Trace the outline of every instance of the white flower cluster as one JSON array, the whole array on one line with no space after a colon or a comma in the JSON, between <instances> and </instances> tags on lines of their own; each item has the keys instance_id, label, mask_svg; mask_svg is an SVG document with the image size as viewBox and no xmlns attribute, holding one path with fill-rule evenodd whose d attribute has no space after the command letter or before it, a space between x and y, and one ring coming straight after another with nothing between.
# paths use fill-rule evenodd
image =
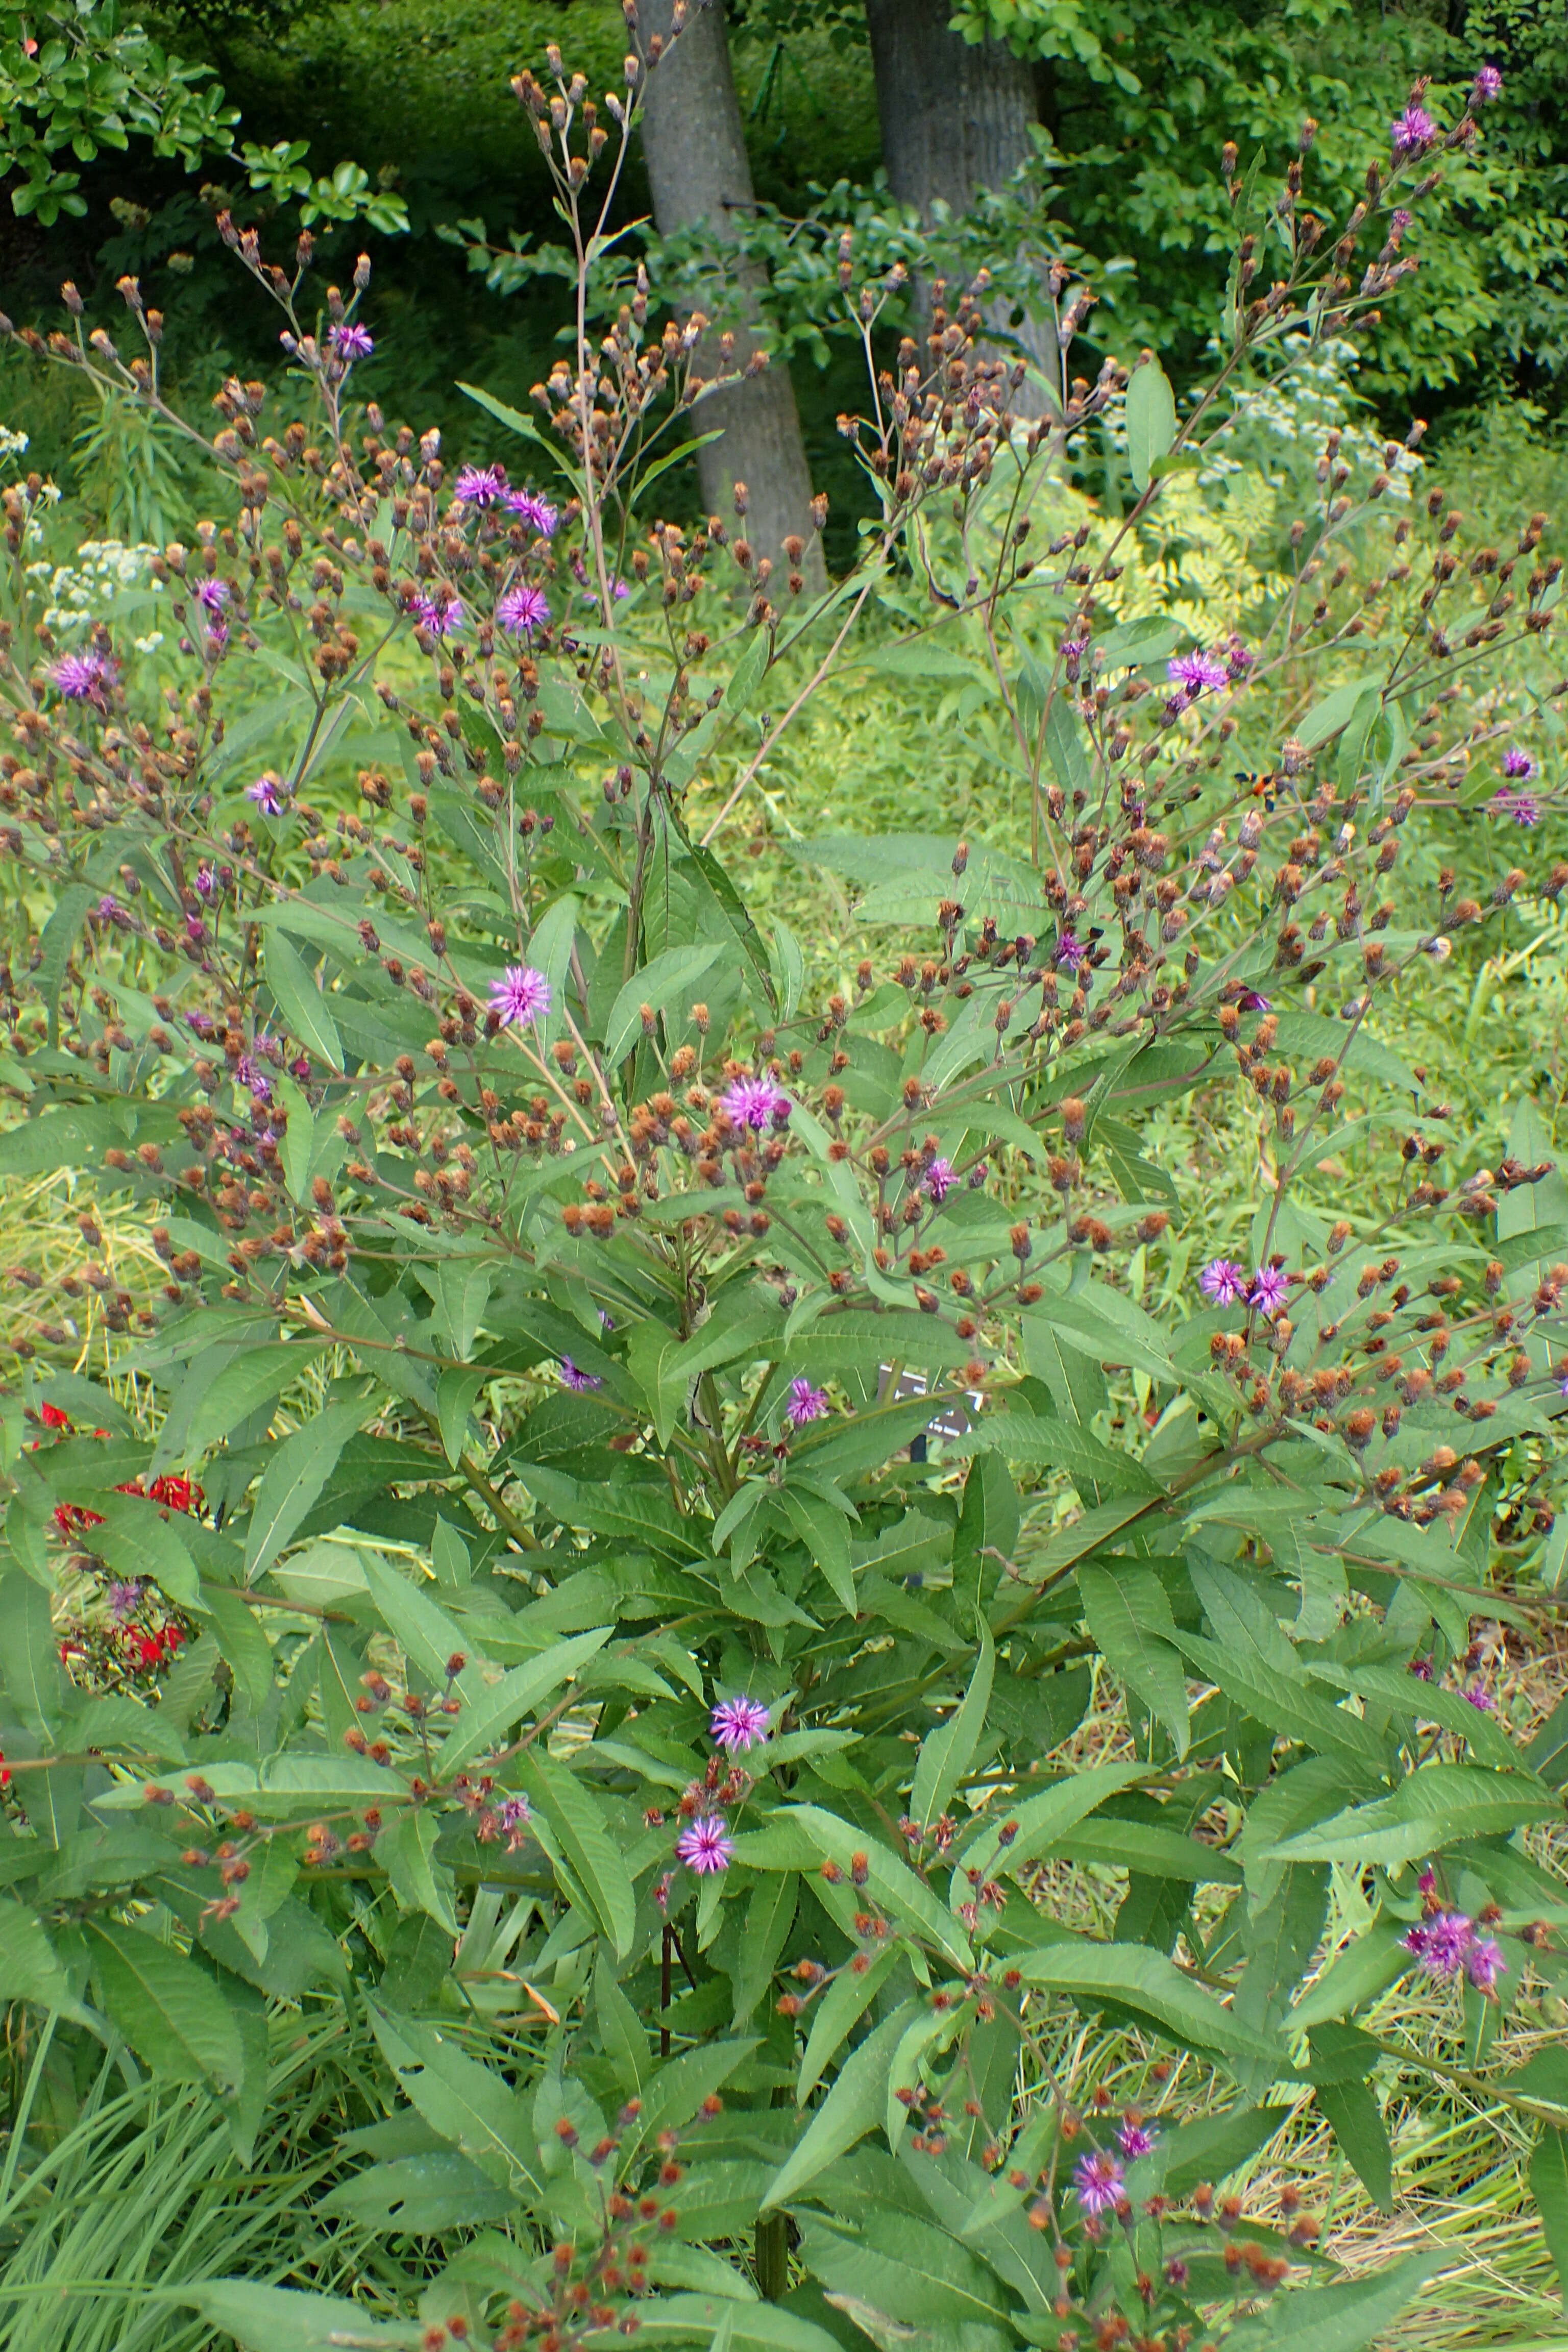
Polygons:
<instances>
[{"instance_id":1,"label":"white flower cluster","mask_svg":"<svg viewBox=\"0 0 1568 2352\"><path fill-rule=\"evenodd\" d=\"M150 574L151 561L158 551L151 544L108 540L85 541L79 547L72 563L57 566L44 561L27 566L27 576L37 583L45 602L44 625L56 632L69 631L106 616L116 597L132 590L154 596L162 592ZM132 640L138 652L150 653L163 642L162 631Z\"/></svg>"},{"instance_id":2,"label":"white flower cluster","mask_svg":"<svg viewBox=\"0 0 1568 2352\"><path fill-rule=\"evenodd\" d=\"M1347 412L1357 400L1351 384L1360 356L1354 345L1344 339L1331 339L1310 352L1296 356L1289 371L1273 383L1247 387L1238 420L1247 433L1297 446L1307 445L1315 456L1330 429L1340 429L1339 460L1355 474L1387 470L1391 478L1387 497L1409 500L1414 478L1425 462L1416 453L1401 448L1391 464L1384 464L1384 442L1374 428L1346 421ZM1200 480L1215 481L1243 469L1241 463L1222 446L1201 470Z\"/></svg>"},{"instance_id":3,"label":"white flower cluster","mask_svg":"<svg viewBox=\"0 0 1568 2352\"><path fill-rule=\"evenodd\" d=\"M29 436L0 425L0 464L25 454L29 445Z\"/></svg>"}]
</instances>

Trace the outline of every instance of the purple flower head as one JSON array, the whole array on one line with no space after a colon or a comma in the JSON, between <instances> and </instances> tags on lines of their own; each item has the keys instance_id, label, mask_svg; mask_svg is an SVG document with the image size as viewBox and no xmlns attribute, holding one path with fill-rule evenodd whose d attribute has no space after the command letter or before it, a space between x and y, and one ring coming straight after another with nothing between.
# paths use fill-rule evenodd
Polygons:
<instances>
[{"instance_id":1,"label":"purple flower head","mask_svg":"<svg viewBox=\"0 0 1568 2352\"><path fill-rule=\"evenodd\" d=\"M1495 794L1489 804L1490 811L1500 817L1510 819L1521 827L1532 827L1540 822L1542 812L1540 799L1534 793L1503 789Z\"/></svg>"},{"instance_id":2,"label":"purple flower head","mask_svg":"<svg viewBox=\"0 0 1568 2352\"><path fill-rule=\"evenodd\" d=\"M571 1356L563 1356L560 1360L560 1374L563 1385L574 1392L584 1393L598 1391L603 1385L602 1377L583 1371L574 1363Z\"/></svg>"},{"instance_id":3,"label":"purple flower head","mask_svg":"<svg viewBox=\"0 0 1568 2352\"><path fill-rule=\"evenodd\" d=\"M275 818L283 815L288 789L275 772L267 771L245 791L244 797L256 805L259 812L268 817Z\"/></svg>"},{"instance_id":4,"label":"purple flower head","mask_svg":"<svg viewBox=\"0 0 1568 2352\"><path fill-rule=\"evenodd\" d=\"M734 1126L761 1131L771 1123L786 1119L793 1107L790 1097L766 1075L748 1075L732 1081L721 1097L721 1107Z\"/></svg>"},{"instance_id":5,"label":"purple flower head","mask_svg":"<svg viewBox=\"0 0 1568 2352\"><path fill-rule=\"evenodd\" d=\"M94 911L97 919L105 922L113 922L119 918L122 911L120 902L112 894L107 894L100 899Z\"/></svg>"},{"instance_id":6,"label":"purple flower head","mask_svg":"<svg viewBox=\"0 0 1568 2352\"><path fill-rule=\"evenodd\" d=\"M490 1009L499 1015L502 1024L535 1025L549 1013L552 998L551 983L542 972L528 965L507 966L499 979L491 982L489 996Z\"/></svg>"},{"instance_id":7,"label":"purple flower head","mask_svg":"<svg viewBox=\"0 0 1568 2352\"><path fill-rule=\"evenodd\" d=\"M799 1428L826 1416L830 1409L826 1391L813 1386L807 1378L801 1376L791 1381L784 1418L791 1427Z\"/></svg>"},{"instance_id":8,"label":"purple flower head","mask_svg":"<svg viewBox=\"0 0 1568 2352\"><path fill-rule=\"evenodd\" d=\"M1247 990L1237 999L1238 1011L1258 1013L1268 1013L1271 1009L1271 1000L1256 991Z\"/></svg>"},{"instance_id":9,"label":"purple flower head","mask_svg":"<svg viewBox=\"0 0 1568 2352\"><path fill-rule=\"evenodd\" d=\"M1121 2163L1109 2153L1094 2152L1081 2158L1073 2170L1074 2186L1079 2207L1088 2217L1096 2218L1107 2210L1114 2210L1122 2193L1124 2174Z\"/></svg>"},{"instance_id":10,"label":"purple flower head","mask_svg":"<svg viewBox=\"0 0 1568 2352\"><path fill-rule=\"evenodd\" d=\"M433 636L439 638L459 632L466 624L466 610L460 599L442 590L434 593L423 593L414 597L408 608L412 617Z\"/></svg>"},{"instance_id":11,"label":"purple flower head","mask_svg":"<svg viewBox=\"0 0 1568 2352\"><path fill-rule=\"evenodd\" d=\"M1205 688L1219 690L1230 684L1230 674L1226 660L1199 650L1171 657L1167 665L1167 678L1184 688L1189 696L1194 697Z\"/></svg>"},{"instance_id":12,"label":"purple flower head","mask_svg":"<svg viewBox=\"0 0 1568 2352\"><path fill-rule=\"evenodd\" d=\"M1391 126L1393 151L1396 161L1418 153L1432 143L1436 136L1436 127L1427 112L1418 103L1411 102Z\"/></svg>"},{"instance_id":13,"label":"purple flower head","mask_svg":"<svg viewBox=\"0 0 1568 2352\"><path fill-rule=\"evenodd\" d=\"M1412 1927L1401 1940L1427 1974L1445 1980L1455 1977L1465 1962L1475 1935L1472 1921L1465 1914L1445 1910Z\"/></svg>"},{"instance_id":14,"label":"purple flower head","mask_svg":"<svg viewBox=\"0 0 1568 2352\"><path fill-rule=\"evenodd\" d=\"M1432 1864L1426 1864L1418 1878L1417 1884L1419 1890L1425 1895L1433 1894L1436 1889L1436 1873ZM1430 1668L1424 1679L1430 1679Z\"/></svg>"},{"instance_id":15,"label":"purple flower head","mask_svg":"<svg viewBox=\"0 0 1568 2352\"><path fill-rule=\"evenodd\" d=\"M218 885L213 870L209 865L202 864L197 867L194 879L194 886L197 895L204 900L209 901L217 894Z\"/></svg>"},{"instance_id":16,"label":"purple flower head","mask_svg":"<svg viewBox=\"0 0 1568 2352\"><path fill-rule=\"evenodd\" d=\"M771 1728L769 1708L758 1702L743 1696L719 1702L712 1709L710 1727L712 1738L728 1754L744 1753L766 1741Z\"/></svg>"},{"instance_id":17,"label":"purple flower head","mask_svg":"<svg viewBox=\"0 0 1568 2352\"><path fill-rule=\"evenodd\" d=\"M1503 83L1501 74L1496 67L1489 63L1479 67L1475 76L1471 92L1471 104L1479 105L1495 100L1501 93Z\"/></svg>"},{"instance_id":18,"label":"purple flower head","mask_svg":"<svg viewBox=\"0 0 1568 2352\"><path fill-rule=\"evenodd\" d=\"M1467 1686L1463 1695L1467 1701L1479 1711L1489 1715L1496 1715L1499 1711L1498 1702L1480 1682L1475 1682Z\"/></svg>"},{"instance_id":19,"label":"purple flower head","mask_svg":"<svg viewBox=\"0 0 1568 2352\"><path fill-rule=\"evenodd\" d=\"M308 1083L311 1076L311 1066L308 1055L300 1054L289 1066L289 1075L299 1083L302 1085Z\"/></svg>"},{"instance_id":20,"label":"purple flower head","mask_svg":"<svg viewBox=\"0 0 1568 2352\"><path fill-rule=\"evenodd\" d=\"M110 1613L117 1623L124 1623L132 1613L141 1598L142 1587L138 1580L116 1581L110 1583L107 1596Z\"/></svg>"},{"instance_id":21,"label":"purple flower head","mask_svg":"<svg viewBox=\"0 0 1568 2352\"><path fill-rule=\"evenodd\" d=\"M1471 1985L1484 1995L1495 1995L1498 1976L1508 1973L1499 1943L1491 1937L1475 1938L1465 1955L1465 1970Z\"/></svg>"},{"instance_id":22,"label":"purple flower head","mask_svg":"<svg viewBox=\"0 0 1568 2352\"><path fill-rule=\"evenodd\" d=\"M204 1011L197 1010L186 1014L187 1024L198 1037L210 1038L215 1034L216 1025L213 1016Z\"/></svg>"},{"instance_id":23,"label":"purple flower head","mask_svg":"<svg viewBox=\"0 0 1568 2352\"><path fill-rule=\"evenodd\" d=\"M63 696L71 700L101 700L104 688L111 681L113 664L97 650L81 653L67 654L54 664L48 673L51 682Z\"/></svg>"},{"instance_id":24,"label":"purple flower head","mask_svg":"<svg viewBox=\"0 0 1568 2352\"><path fill-rule=\"evenodd\" d=\"M1289 1278L1283 1269L1267 1266L1255 1273L1247 1295L1247 1304L1255 1310L1270 1317L1279 1313L1285 1304L1289 1294Z\"/></svg>"},{"instance_id":25,"label":"purple flower head","mask_svg":"<svg viewBox=\"0 0 1568 2352\"><path fill-rule=\"evenodd\" d=\"M719 1874L727 1868L733 1857L734 1848L725 1821L720 1815L696 1816L681 1832L677 1841L677 1854L697 1874Z\"/></svg>"},{"instance_id":26,"label":"purple flower head","mask_svg":"<svg viewBox=\"0 0 1568 2352\"><path fill-rule=\"evenodd\" d=\"M1234 1262L1217 1257L1205 1265L1199 1276L1199 1287L1203 1296L1213 1303L1224 1307L1238 1305L1246 1298L1247 1285L1245 1270Z\"/></svg>"},{"instance_id":27,"label":"purple flower head","mask_svg":"<svg viewBox=\"0 0 1568 2352\"><path fill-rule=\"evenodd\" d=\"M1069 929L1059 933L1054 950L1054 961L1058 968L1076 972L1083 965L1089 951L1086 944L1079 940Z\"/></svg>"},{"instance_id":28,"label":"purple flower head","mask_svg":"<svg viewBox=\"0 0 1568 2352\"><path fill-rule=\"evenodd\" d=\"M1501 764L1503 776L1510 781L1521 782L1535 774L1535 763L1532 756L1520 746L1510 746L1504 753Z\"/></svg>"},{"instance_id":29,"label":"purple flower head","mask_svg":"<svg viewBox=\"0 0 1568 2352\"><path fill-rule=\"evenodd\" d=\"M221 653L229 641L230 632L227 623L220 620L212 620L205 632L205 647L209 654L216 655Z\"/></svg>"},{"instance_id":30,"label":"purple flower head","mask_svg":"<svg viewBox=\"0 0 1568 2352\"><path fill-rule=\"evenodd\" d=\"M1419 1656L1409 1661L1407 1672L1415 1678L1424 1683L1431 1683L1433 1679L1433 1666L1429 1658ZM1432 1875L1429 1872L1423 1876L1423 1891L1426 1891L1426 1878Z\"/></svg>"},{"instance_id":31,"label":"purple flower head","mask_svg":"<svg viewBox=\"0 0 1568 2352\"><path fill-rule=\"evenodd\" d=\"M346 363L370 358L374 349L374 341L368 330L358 322L341 322L330 328L327 340L333 354L340 362Z\"/></svg>"},{"instance_id":32,"label":"purple flower head","mask_svg":"<svg viewBox=\"0 0 1568 2352\"><path fill-rule=\"evenodd\" d=\"M496 1808L498 1822L510 1837L527 1827L531 1819L530 1802L524 1795L504 1797Z\"/></svg>"},{"instance_id":33,"label":"purple flower head","mask_svg":"<svg viewBox=\"0 0 1568 2352\"><path fill-rule=\"evenodd\" d=\"M601 1328L606 1332L613 1332L616 1328L613 1317L604 1308L599 1308L597 1312Z\"/></svg>"},{"instance_id":34,"label":"purple flower head","mask_svg":"<svg viewBox=\"0 0 1568 2352\"><path fill-rule=\"evenodd\" d=\"M1256 660L1256 654L1239 638L1232 637L1226 648L1226 664L1227 677L1231 683L1238 682L1253 666Z\"/></svg>"},{"instance_id":35,"label":"purple flower head","mask_svg":"<svg viewBox=\"0 0 1568 2352\"><path fill-rule=\"evenodd\" d=\"M465 466L460 469L453 495L459 502L481 510L493 508L507 502L507 486L505 469L498 464L485 467Z\"/></svg>"},{"instance_id":36,"label":"purple flower head","mask_svg":"<svg viewBox=\"0 0 1568 2352\"><path fill-rule=\"evenodd\" d=\"M1118 2143L1125 2158L1131 2161L1152 2152L1155 2142L1155 2135L1145 2126L1130 2118L1121 2125L1117 2133Z\"/></svg>"},{"instance_id":37,"label":"purple flower head","mask_svg":"<svg viewBox=\"0 0 1568 2352\"><path fill-rule=\"evenodd\" d=\"M251 1055L241 1055L236 1067L236 1076L239 1084L248 1088L254 1101L260 1103L269 1102L273 1097L270 1079Z\"/></svg>"},{"instance_id":38,"label":"purple flower head","mask_svg":"<svg viewBox=\"0 0 1568 2352\"><path fill-rule=\"evenodd\" d=\"M937 1157L929 1164L922 1181L923 1189L933 1202L940 1206L955 1179L955 1171L951 1160L943 1157Z\"/></svg>"},{"instance_id":39,"label":"purple flower head","mask_svg":"<svg viewBox=\"0 0 1568 2352\"><path fill-rule=\"evenodd\" d=\"M556 530L559 520L558 510L553 505L534 492L527 490L515 490L508 492L505 502L510 512L522 523L541 537L550 538Z\"/></svg>"},{"instance_id":40,"label":"purple flower head","mask_svg":"<svg viewBox=\"0 0 1568 2352\"><path fill-rule=\"evenodd\" d=\"M211 614L221 615L231 599L232 592L229 583L222 579L204 577L196 583L192 592L195 600Z\"/></svg>"},{"instance_id":41,"label":"purple flower head","mask_svg":"<svg viewBox=\"0 0 1568 2352\"><path fill-rule=\"evenodd\" d=\"M515 635L531 635L534 629L548 626L551 616L548 600L542 588L530 583L519 583L505 592L496 604L495 619L502 629Z\"/></svg>"},{"instance_id":42,"label":"purple flower head","mask_svg":"<svg viewBox=\"0 0 1568 2352\"><path fill-rule=\"evenodd\" d=\"M200 946L205 941L207 935L205 925L200 914L193 910L187 913L184 919L185 936L190 944Z\"/></svg>"}]
</instances>

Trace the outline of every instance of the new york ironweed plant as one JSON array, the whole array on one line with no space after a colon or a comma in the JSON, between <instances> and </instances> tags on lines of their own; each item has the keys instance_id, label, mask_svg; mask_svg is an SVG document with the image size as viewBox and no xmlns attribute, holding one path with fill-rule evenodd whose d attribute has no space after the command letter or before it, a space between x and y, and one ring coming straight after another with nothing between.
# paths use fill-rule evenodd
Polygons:
<instances>
[{"instance_id":1,"label":"new york ironweed plant","mask_svg":"<svg viewBox=\"0 0 1568 2352\"><path fill-rule=\"evenodd\" d=\"M1562 2178L1562 2086L1501 2067L1501 2021L1557 1979L1563 1715L1525 1751L1477 1671L1476 1622L1530 1631L1568 1341L1568 1192L1528 1135L1496 1169L1475 1165L1441 1089L1379 1041L1380 1008L1568 877L1536 851L1556 790L1508 722L1547 654L1559 572L1539 520L1469 556L1397 446L1358 485L1331 436L1287 590L1257 629L1195 643L1163 614L1118 615L1123 551L1174 477L1208 465L1257 387L1385 300L1446 147L1416 92L1347 221L1310 209L1310 126L1279 186L1226 156L1238 232L1214 380L1182 417L1156 359L1071 377L1089 289L1055 286L1062 379L1024 427L1013 365L976 346L985 287L939 299L924 344L878 345L879 289L841 275L872 366L869 415L849 422L882 503L859 570L815 604L748 547L743 514L679 530L651 505L660 436L701 415L700 320L658 329L639 297L597 345L583 323L526 420L489 401L510 461L461 470L353 395L374 334L366 267L309 313L310 239L285 272L248 229L224 233L281 319L299 416L233 382L209 453L219 519L156 560L157 647L112 604L68 641L37 607L46 486L8 491L0 801L8 903L6 1171L79 1170L83 1262L16 1295L8 1325L1 1980L24 2061L0 2204L21 2215L49 2159L29 2126L51 2065L91 2044L217 2103L245 2165L266 2098L261 2004L345 2003L374 2027L388 2119L353 2135L355 2211L438 2243L416 2311L367 2262L356 2300L247 2276L149 2286L246 2345L605 2345L622 2334L797 2352L873 2346L1367 2343L1433 2273L1426 2255L1344 2278L1289 2180L1247 2201L1221 2185L1313 2100L1374 2197L1390 2194L1384 2093L1409 2077L1471 2090L1539 2126L1541 2179ZM936 618L910 639L983 646L1033 805L1031 856L941 836L840 846L884 941L817 989L787 929L761 932L712 843L889 583L915 582ZM1145 1134L1153 1111L1195 1088L1239 1088L1258 1123L1258 1209L1242 1255L1196 1241L1186 1294L1156 1307L1180 1202ZM520 83L585 277L603 246L648 55L598 110L560 60ZM1032 527L1062 453L1124 426L1136 505L1064 534ZM136 355L74 317L39 352L158 407L160 318L125 284ZM1045 1900L1048 1862L1126 1874L1110 1941ZM1448 1989L1452 2030L1372 2032L1354 2020L1399 1976ZM1530 803L1461 832L1473 872L1439 863L1444 812L1530 782ZM1122 1732L1091 1764L1072 1748L1097 1665L1125 1702ZM132 1216L163 1282L105 1267L102 1223ZM1263 771L1236 777L1253 708L1294 714ZM1331 1150L1381 1154L1378 1181L1335 1193Z\"/></svg>"}]
</instances>

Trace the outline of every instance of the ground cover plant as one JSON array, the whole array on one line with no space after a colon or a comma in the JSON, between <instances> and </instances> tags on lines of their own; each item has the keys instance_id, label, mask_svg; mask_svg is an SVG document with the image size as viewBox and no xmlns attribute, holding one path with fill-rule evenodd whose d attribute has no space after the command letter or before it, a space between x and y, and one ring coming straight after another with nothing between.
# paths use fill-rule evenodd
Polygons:
<instances>
[{"instance_id":1,"label":"ground cover plant","mask_svg":"<svg viewBox=\"0 0 1568 2352\"><path fill-rule=\"evenodd\" d=\"M574 337L525 415L475 390L498 456L461 467L354 391L376 335L372 273L334 289L229 222L226 241L287 339L288 396L235 379L209 439L162 402L160 315L127 278L124 348L73 314L33 354L149 413L205 467L212 519L147 554L61 546L41 478L7 490L0 814L8 932L5 1176L34 1201L7 1329L1 1952L11 2111L0 2189L12 2339L28 2346L607 2345L624 2336L784 2351L1371 2344L1414 2325L1544 2332L1556 2297L1521 2222L1483 2286L1435 2204L1479 2210L1440 2150L1477 2112L1498 2122L1486 2163L1527 2173L1548 2251L1568 2260L1560 1847L1568 1735L1553 1631L1568 1525L1555 1511L1568 1196L1556 1160L1560 572L1542 516L1476 530L1395 441L1340 413L1347 354L1401 293L1441 161L1470 151L1494 76L1450 119L1416 86L1343 215L1314 197L1312 127L1281 175L1225 152L1234 249L1205 387L1182 407L1152 352L1073 374L1089 289L1063 271L1046 386L985 342L987 286L939 288L924 341L883 334L899 275L837 264L871 373L853 439L877 506L856 571L813 596L802 543L759 554L738 510L688 529L661 520L661 471L725 363L697 320L659 325L637 286L602 341L586 304L648 61L598 105L559 58L521 84L584 289ZM1383 2242L1398 2147L1429 2206Z\"/></svg>"}]
</instances>

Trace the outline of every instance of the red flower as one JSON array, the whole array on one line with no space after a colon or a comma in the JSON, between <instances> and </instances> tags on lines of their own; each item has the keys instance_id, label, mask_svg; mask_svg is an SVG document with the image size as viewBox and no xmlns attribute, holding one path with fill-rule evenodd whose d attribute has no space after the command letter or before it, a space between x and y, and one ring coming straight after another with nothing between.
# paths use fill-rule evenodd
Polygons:
<instances>
[{"instance_id":1,"label":"red flower","mask_svg":"<svg viewBox=\"0 0 1568 2352\"><path fill-rule=\"evenodd\" d=\"M10 1785L12 1778L11 1770L5 1761L4 1751L0 1749L0 1790Z\"/></svg>"},{"instance_id":2,"label":"red flower","mask_svg":"<svg viewBox=\"0 0 1568 2352\"><path fill-rule=\"evenodd\" d=\"M141 1664L144 1668L155 1666L161 1663L164 1654L164 1636L161 1633L141 1637L140 1643Z\"/></svg>"},{"instance_id":3,"label":"red flower","mask_svg":"<svg viewBox=\"0 0 1568 2352\"><path fill-rule=\"evenodd\" d=\"M52 1515L55 1524L63 1537L68 1540L88 1528L103 1524L102 1516L84 1507L63 1504L56 1507Z\"/></svg>"},{"instance_id":4,"label":"red flower","mask_svg":"<svg viewBox=\"0 0 1568 2352\"><path fill-rule=\"evenodd\" d=\"M171 1653L175 1652L186 1637L184 1629L176 1624L169 1624L163 1628L163 1638L167 1644Z\"/></svg>"},{"instance_id":5,"label":"red flower","mask_svg":"<svg viewBox=\"0 0 1568 2352\"><path fill-rule=\"evenodd\" d=\"M46 1428L52 1430L70 1429L71 1425L70 1418L65 1411L46 1402L40 1408L40 1416Z\"/></svg>"},{"instance_id":6,"label":"red flower","mask_svg":"<svg viewBox=\"0 0 1568 2352\"><path fill-rule=\"evenodd\" d=\"M184 1475L166 1474L154 1478L149 1490L151 1499L185 1514L205 1507L205 1493L199 1486Z\"/></svg>"}]
</instances>

